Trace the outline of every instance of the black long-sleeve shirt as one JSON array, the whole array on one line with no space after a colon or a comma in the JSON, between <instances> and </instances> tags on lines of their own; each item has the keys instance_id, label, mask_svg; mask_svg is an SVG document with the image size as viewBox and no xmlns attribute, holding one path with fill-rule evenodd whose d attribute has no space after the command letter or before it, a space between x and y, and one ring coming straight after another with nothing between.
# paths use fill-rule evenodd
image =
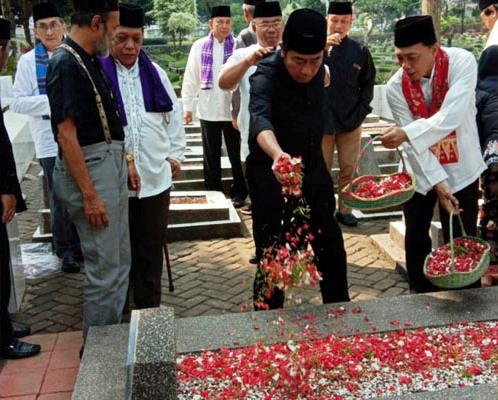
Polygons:
<instances>
[{"instance_id":1,"label":"black long-sleeve shirt","mask_svg":"<svg viewBox=\"0 0 498 400\"><path fill-rule=\"evenodd\" d=\"M324 89L323 85L325 69L322 65L316 76L307 84L298 83L289 74L279 53L277 52L258 63L257 69L250 79L250 121L249 144L250 152L247 162L253 168L257 166L261 175L268 174L273 179L271 169L272 160L260 147L257 142L257 137L263 130L272 130L282 150L294 157L299 156L303 157L305 183L318 184L329 178L322 155L321 144L323 133L324 113Z\"/></svg>"},{"instance_id":2,"label":"black long-sleeve shirt","mask_svg":"<svg viewBox=\"0 0 498 400\"><path fill-rule=\"evenodd\" d=\"M361 125L367 114L371 112L370 102L373 98L376 71L372 57L367 47L361 45L352 39L346 36L338 46L334 46L325 61L330 70L331 84L326 90L326 111L325 134L350 132Z\"/></svg>"}]
</instances>

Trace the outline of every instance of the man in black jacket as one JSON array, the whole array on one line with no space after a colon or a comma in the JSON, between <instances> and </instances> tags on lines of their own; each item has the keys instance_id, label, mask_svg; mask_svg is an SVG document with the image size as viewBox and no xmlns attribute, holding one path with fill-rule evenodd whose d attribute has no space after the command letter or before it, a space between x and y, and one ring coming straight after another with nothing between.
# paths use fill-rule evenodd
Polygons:
<instances>
[{"instance_id":1,"label":"man in black jacket","mask_svg":"<svg viewBox=\"0 0 498 400\"><path fill-rule=\"evenodd\" d=\"M26 207L21 195L21 191L17 177L16 168L11 144L4 123L3 112L0 111L0 358L20 358L32 356L40 352L40 346L20 341L16 338L29 334L29 329L13 330L8 310L11 288L9 243L6 226L13 218L16 212L24 211ZM8 43L10 39L10 21L0 18L0 69L4 68L8 55Z\"/></svg>"},{"instance_id":2,"label":"man in black jacket","mask_svg":"<svg viewBox=\"0 0 498 400\"><path fill-rule=\"evenodd\" d=\"M369 104L372 100L376 72L371 55L367 47L361 45L347 36L352 25L352 7L350 2L330 2L327 19L328 23L327 56L325 62L330 67L331 83L327 90L325 135L322 144L324 157L330 174L332 169L334 147L337 147L339 168L338 186L339 190L339 203L336 217L338 221L347 226L357 226L357 219L351 214L351 210L342 201L340 192L351 180L354 167L358 158L361 139L361 125L366 116L372 109Z\"/></svg>"},{"instance_id":3,"label":"man in black jacket","mask_svg":"<svg viewBox=\"0 0 498 400\"><path fill-rule=\"evenodd\" d=\"M272 245L282 229L281 225L284 203L278 178L272 171L272 164L282 157L302 157L304 166L303 195L311 209L310 229L315 238L312 243L315 254L315 262L324 279L320 283L323 303L349 301L346 271L346 255L341 231L333 215L335 207L332 180L326 168L321 149L323 126L324 77L325 73L323 62L326 33L326 22L320 14L308 9L301 9L292 12L284 31L281 49L259 63L256 71L250 79L250 111L251 115L249 139L250 154L247 159L247 176L253 209L253 226L257 257L261 260L264 249ZM259 302L266 289L263 273L259 264L254 286L254 299ZM264 300L270 309L283 307L285 293L276 289L270 298Z\"/></svg>"}]
</instances>

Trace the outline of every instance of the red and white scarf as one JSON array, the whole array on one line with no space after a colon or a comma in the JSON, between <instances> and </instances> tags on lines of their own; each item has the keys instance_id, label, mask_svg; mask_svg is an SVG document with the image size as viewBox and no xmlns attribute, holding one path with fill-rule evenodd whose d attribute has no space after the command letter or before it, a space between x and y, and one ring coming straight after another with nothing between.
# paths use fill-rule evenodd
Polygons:
<instances>
[{"instance_id":1,"label":"red and white scarf","mask_svg":"<svg viewBox=\"0 0 498 400\"><path fill-rule=\"evenodd\" d=\"M449 59L447 54L442 48L438 48L435 60L434 74L431 86L432 94L430 107L427 105L420 83L411 81L407 73L404 70L402 78L402 91L414 119L424 118L428 118L439 111L446 95L449 89L448 79L449 65ZM447 164L457 163L459 158L459 153L457 143L456 131L452 131L449 135L431 147L431 150L442 165Z\"/></svg>"}]
</instances>

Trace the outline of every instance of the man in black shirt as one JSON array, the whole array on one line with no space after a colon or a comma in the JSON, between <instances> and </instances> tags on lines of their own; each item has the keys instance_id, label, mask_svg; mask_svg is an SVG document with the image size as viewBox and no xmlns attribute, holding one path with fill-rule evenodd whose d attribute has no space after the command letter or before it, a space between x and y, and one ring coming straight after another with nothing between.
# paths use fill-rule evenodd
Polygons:
<instances>
[{"instance_id":1,"label":"man in black shirt","mask_svg":"<svg viewBox=\"0 0 498 400\"><path fill-rule=\"evenodd\" d=\"M272 245L282 228L281 224L284 202L281 192L281 185L272 170L272 164L282 157L302 157L304 166L303 195L311 209L310 229L315 238L312 244L315 254L315 261L323 279L320 283L323 303L349 301L346 271L346 255L341 231L333 215L335 206L331 176L327 171L321 150L324 118L323 112L325 68L323 62L326 33L326 21L320 14L308 9L300 9L291 14L284 31L281 50L259 62L257 70L250 78L250 111L251 115L249 139L250 154L247 159L247 175L253 209L253 226L257 257L260 261L264 250ZM261 278L264 274L258 265L254 288L254 300L259 301L265 291L265 283ZM271 309L283 307L284 293L276 289L266 303Z\"/></svg>"},{"instance_id":2,"label":"man in black shirt","mask_svg":"<svg viewBox=\"0 0 498 400\"><path fill-rule=\"evenodd\" d=\"M33 356L40 352L40 346L20 341L16 338L29 334L29 329L13 329L8 310L11 289L10 266L10 254L9 241L6 226L14 217L15 213L26 210L17 176L15 162L9 137L5 127L3 115L0 104L0 358L8 358L13 359ZM0 70L4 67L7 60L10 36L10 21L0 18Z\"/></svg>"},{"instance_id":3,"label":"man in black shirt","mask_svg":"<svg viewBox=\"0 0 498 400\"><path fill-rule=\"evenodd\" d=\"M334 146L337 150L339 169L338 187L339 191L339 203L336 217L339 222L348 226L357 226L357 220L351 213L351 209L344 204L341 197L341 190L351 182L354 167L357 161L360 148L361 136L361 126L367 114L371 111L370 102L372 101L376 72L371 55L367 47L359 44L348 36L353 16L352 6L350 2L330 2L327 17L328 24L327 55L325 62L330 67L331 83L326 92L326 119L324 135L322 144L324 157L330 174L332 169Z\"/></svg>"},{"instance_id":4,"label":"man in black shirt","mask_svg":"<svg viewBox=\"0 0 498 400\"><path fill-rule=\"evenodd\" d=\"M50 60L47 75L47 91L51 108L51 119L60 154L57 160L54 173L54 185L56 193L65 204L79 234L85 263L84 314L83 332L85 339L90 326L115 324L120 322L127 292L130 263L130 249L128 225L128 197L127 184L128 170L124 154L124 135L119 116L117 105L106 77L96 56L107 54L111 43L110 38L119 20L117 0L82 0L75 3L75 11L71 18L72 29L70 35ZM133 168L130 172L130 185L135 188L137 176Z\"/></svg>"}]
</instances>

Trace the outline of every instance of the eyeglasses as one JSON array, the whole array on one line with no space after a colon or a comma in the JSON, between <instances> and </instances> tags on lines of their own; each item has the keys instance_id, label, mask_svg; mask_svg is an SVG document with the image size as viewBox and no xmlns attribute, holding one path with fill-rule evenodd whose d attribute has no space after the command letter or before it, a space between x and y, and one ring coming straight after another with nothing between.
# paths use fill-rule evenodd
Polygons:
<instances>
[{"instance_id":1,"label":"eyeglasses","mask_svg":"<svg viewBox=\"0 0 498 400\"><path fill-rule=\"evenodd\" d=\"M263 23L257 24L257 27L264 31L272 29L279 29L277 28L281 27L281 21L275 21L273 22L267 23Z\"/></svg>"},{"instance_id":2,"label":"eyeglasses","mask_svg":"<svg viewBox=\"0 0 498 400\"><path fill-rule=\"evenodd\" d=\"M42 23L37 26L35 28L41 32L45 33L50 30L54 32L56 32L63 28L62 27L63 25L59 22L53 22L48 25Z\"/></svg>"}]
</instances>

